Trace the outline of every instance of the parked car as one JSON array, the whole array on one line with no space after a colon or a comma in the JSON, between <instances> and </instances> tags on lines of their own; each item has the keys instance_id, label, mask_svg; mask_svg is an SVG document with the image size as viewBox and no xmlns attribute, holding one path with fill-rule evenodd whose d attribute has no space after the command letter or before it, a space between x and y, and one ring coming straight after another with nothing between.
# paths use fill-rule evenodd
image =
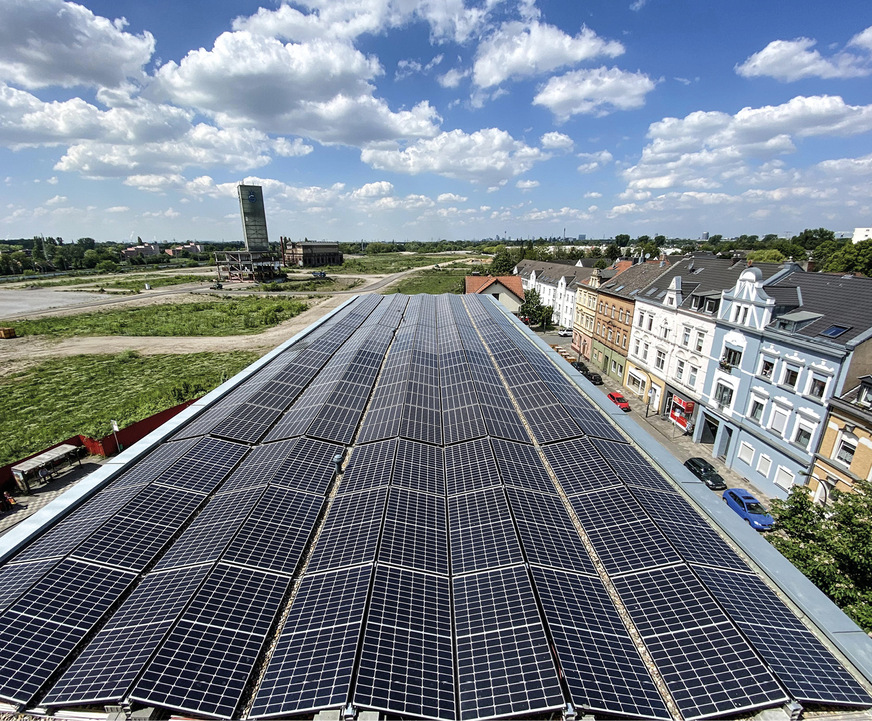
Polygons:
<instances>
[{"instance_id":1,"label":"parked car","mask_svg":"<svg viewBox=\"0 0 872 721\"><path fill-rule=\"evenodd\" d=\"M625 412L629 412L631 410L628 401L624 398L622 394L618 392L608 392L608 398Z\"/></svg>"},{"instance_id":2,"label":"parked car","mask_svg":"<svg viewBox=\"0 0 872 721\"><path fill-rule=\"evenodd\" d=\"M558 336L563 337L571 337L572 335L572 329L562 328L558 330Z\"/></svg>"},{"instance_id":3,"label":"parked car","mask_svg":"<svg viewBox=\"0 0 872 721\"><path fill-rule=\"evenodd\" d=\"M583 371L583 375L594 385L602 385L603 383L602 377L598 373L594 372L587 370L589 371Z\"/></svg>"},{"instance_id":4,"label":"parked car","mask_svg":"<svg viewBox=\"0 0 872 721\"><path fill-rule=\"evenodd\" d=\"M587 366L582 361L576 361L571 364L574 368L583 374L587 374L589 372Z\"/></svg>"},{"instance_id":5,"label":"parked car","mask_svg":"<svg viewBox=\"0 0 872 721\"><path fill-rule=\"evenodd\" d=\"M699 457L694 457L684 461L684 466L689 470L711 490L722 491L727 488L726 483L711 463L704 459Z\"/></svg>"},{"instance_id":6,"label":"parked car","mask_svg":"<svg viewBox=\"0 0 872 721\"><path fill-rule=\"evenodd\" d=\"M723 491L723 501L746 521L754 530L763 531L771 529L774 524L774 520L764 507L753 495L741 488L734 488Z\"/></svg>"}]
</instances>

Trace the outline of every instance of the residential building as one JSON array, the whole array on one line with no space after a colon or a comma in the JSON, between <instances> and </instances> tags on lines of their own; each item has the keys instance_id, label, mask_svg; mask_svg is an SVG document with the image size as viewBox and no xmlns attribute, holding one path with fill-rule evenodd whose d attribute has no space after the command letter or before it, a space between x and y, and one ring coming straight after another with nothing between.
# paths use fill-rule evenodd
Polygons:
<instances>
[{"instance_id":1,"label":"residential building","mask_svg":"<svg viewBox=\"0 0 872 721\"><path fill-rule=\"evenodd\" d=\"M465 293L472 293L492 295L504 306L513 313L517 313L524 301L524 291L520 277L516 276L465 276Z\"/></svg>"},{"instance_id":2,"label":"residential building","mask_svg":"<svg viewBox=\"0 0 872 721\"><path fill-rule=\"evenodd\" d=\"M636 294L663 273L668 266L668 262L664 260L634 265L600 284L596 298L596 314L593 320L591 363L606 374L623 384L633 319Z\"/></svg>"},{"instance_id":3,"label":"residential building","mask_svg":"<svg viewBox=\"0 0 872 721\"><path fill-rule=\"evenodd\" d=\"M184 252L193 253L202 253L205 249L203 245L196 243L190 242L183 245L173 247L165 251L169 256L181 256Z\"/></svg>"},{"instance_id":4,"label":"residential building","mask_svg":"<svg viewBox=\"0 0 872 721\"><path fill-rule=\"evenodd\" d=\"M580 282L589 278L595 268L556 262L521 260L513 271L521 277L524 290L536 290L539 294L542 305L553 307L552 323L563 327L572 328L575 309L576 291Z\"/></svg>"},{"instance_id":5,"label":"residential building","mask_svg":"<svg viewBox=\"0 0 872 721\"><path fill-rule=\"evenodd\" d=\"M843 394L830 399L822 440L814 456L813 468L808 477L808 485L816 501L826 503L830 501L832 491L854 492L859 479L872 480L872 375L860 376L859 383Z\"/></svg>"},{"instance_id":6,"label":"residential building","mask_svg":"<svg viewBox=\"0 0 872 721\"><path fill-rule=\"evenodd\" d=\"M745 261L718 258L711 253L699 252L682 258L635 295L634 318L624 383L629 393L644 399L650 412L667 414L682 431L691 432L696 424L702 392L706 385L716 320L723 290L733 287L746 266ZM764 278L770 278L784 269L775 264L760 264Z\"/></svg>"},{"instance_id":7,"label":"residential building","mask_svg":"<svg viewBox=\"0 0 872 721\"><path fill-rule=\"evenodd\" d=\"M576 294L576 304L573 323L572 349L582 358L591 361L593 335L597 310L597 297L599 287L603 281L612 275L612 271L606 271L595 268L589 278L578 283Z\"/></svg>"},{"instance_id":8,"label":"residential building","mask_svg":"<svg viewBox=\"0 0 872 721\"><path fill-rule=\"evenodd\" d=\"M121 256L123 260L141 256L144 257L151 257L160 255L162 251L157 243L144 243L129 247L128 247L121 251Z\"/></svg>"},{"instance_id":9,"label":"residential building","mask_svg":"<svg viewBox=\"0 0 872 721\"><path fill-rule=\"evenodd\" d=\"M711 380L703 392L704 413L694 439L712 444L712 455L722 458L726 465L772 496L784 497L793 484L805 484L826 427L827 403L846 386L852 387L872 369L872 302L872 278L790 271L764 284L760 270L754 266L743 272L734 289L722 294L709 368Z\"/></svg>"}]
</instances>

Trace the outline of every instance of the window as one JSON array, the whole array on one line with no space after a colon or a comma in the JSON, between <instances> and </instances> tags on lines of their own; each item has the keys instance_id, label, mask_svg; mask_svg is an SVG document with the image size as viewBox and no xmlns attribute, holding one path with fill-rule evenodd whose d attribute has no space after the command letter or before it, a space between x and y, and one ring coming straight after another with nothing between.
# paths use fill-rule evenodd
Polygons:
<instances>
[{"instance_id":1,"label":"window","mask_svg":"<svg viewBox=\"0 0 872 721\"><path fill-rule=\"evenodd\" d=\"M807 450L811 441L813 429L803 424L800 424L797 429L794 440L795 444Z\"/></svg>"},{"instance_id":2,"label":"window","mask_svg":"<svg viewBox=\"0 0 872 721\"><path fill-rule=\"evenodd\" d=\"M611 329L608 330L607 339L608 341L612 341L613 335L613 330Z\"/></svg>"},{"instance_id":3,"label":"window","mask_svg":"<svg viewBox=\"0 0 872 721\"><path fill-rule=\"evenodd\" d=\"M832 325L820 333L820 335L830 338L834 338L839 336L846 332L850 328L844 326L836 325Z\"/></svg>"},{"instance_id":4,"label":"window","mask_svg":"<svg viewBox=\"0 0 872 721\"><path fill-rule=\"evenodd\" d=\"M754 421L758 423L761 421L764 408L764 403L758 400L752 400L749 412L749 418Z\"/></svg>"},{"instance_id":5,"label":"window","mask_svg":"<svg viewBox=\"0 0 872 721\"><path fill-rule=\"evenodd\" d=\"M715 401L722 407L726 407L730 405L733 397L733 389L730 387L722 383L718 383L715 392Z\"/></svg>"},{"instance_id":6,"label":"window","mask_svg":"<svg viewBox=\"0 0 872 721\"><path fill-rule=\"evenodd\" d=\"M600 335L601 333L601 324L598 320L596 327L596 331L597 335Z\"/></svg>"},{"instance_id":7,"label":"window","mask_svg":"<svg viewBox=\"0 0 872 721\"><path fill-rule=\"evenodd\" d=\"M723 358L723 362L731 366L740 366L742 355L742 351L735 348L725 347Z\"/></svg>"},{"instance_id":8,"label":"window","mask_svg":"<svg viewBox=\"0 0 872 721\"><path fill-rule=\"evenodd\" d=\"M647 330L650 331L652 330L653 320L653 315L649 315L647 319Z\"/></svg>"},{"instance_id":9,"label":"window","mask_svg":"<svg viewBox=\"0 0 872 721\"><path fill-rule=\"evenodd\" d=\"M760 455L758 459L757 468L757 472L761 474L763 477L768 478L769 473L771 468L771 460L768 456L764 455Z\"/></svg>"},{"instance_id":10,"label":"window","mask_svg":"<svg viewBox=\"0 0 872 721\"><path fill-rule=\"evenodd\" d=\"M619 322L623 322L624 320L624 311L625 310L621 309L619 311L619 318L618 316Z\"/></svg>"},{"instance_id":11,"label":"window","mask_svg":"<svg viewBox=\"0 0 872 721\"><path fill-rule=\"evenodd\" d=\"M640 312L638 316L638 325L641 329L642 325L643 327L645 314L644 312Z\"/></svg>"},{"instance_id":12,"label":"window","mask_svg":"<svg viewBox=\"0 0 872 721\"><path fill-rule=\"evenodd\" d=\"M616 308L613 304L611 307L611 318L614 319L616 314Z\"/></svg>"},{"instance_id":13,"label":"window","mask_svg":"<svg viewBox=\"0 0 872 721\"><path fill-rule=\"evenodd\" d=\"M808 395L818 398L823 398L827 383L826 378L814 374L809 385Z\"/></svg>"},{"instance_id":14,"label":"window","mask_svg":"<svg viewBox=\"0 0 872 721\"><path fill-rule=\"evenodd\" d=\"M689 369L688 378L688 385L692 387L696 386L697 376L699 368L695 366L691 365Z\"/></svg>"},{"instance_id":15,"label":"window","mask_svg":"<svg viewBox=\"0 0 872 721\"><path fill-rule=\"evenodd\" d=\"M749 443L742 441L739 447L738 458L746 464L751 465L754 455L754 449Z\"/></svg>"},{"instance_id":16,"label":"window","mask_svg":"<svg viewBox=\"0 0 872 721\"><path fill-rule=\"evenodd\" d=\"M624 333L623 336L622 344L622 348L626 349L628 340L628 337L626 333Z\"/></svg>"},{"instance_id":17,"label":"window","mask_svg":"<svg viewBox=\"0 0 872 721\"><path fill-rule=\"evenodd\" d=\"M658 349L656 353L656 358L655 365L658 370L662 370L664 368L666 355L664 351Z\"/></svg>"},{"instance_id":18,"label":"window","mask_svg":"<svg viewBox=\"0 0 872 721\"><path fill-rule=\"evenodd\" d=\"M789 489L793 484L795 477L793 473L792 473L782 466L779 466L776 472L774 479L775 484L785 489Z\"/></svg>"},{"instance_id":19,"label":"window","mask_svg":"<svg viewBox=\"0 0 872 721\"><path fill-rule=\"evenodd\" d=\"M788 387L795 388L799 377L799 367L788 365L783 372L782 385Z\"/></svg>"},{"instance_id":20,"label":"window","mask_svg":"<svg viewBox=\"0 0 872 721\"><path fill-rule=\"evenodd\" d=\"M763 377L771 380L774 369L775 364L773 360L764 357L761 362L759 374Z\"/></svg>"},{"instance_id":21,"label":"window","mask_svg":"<svg viewBox=\"0 0 872 721\"><path fill-rule=\"evenodd\" d=\"M855 439L847 437L843 437L839 444L835 459L846 466L850 466L857 446L857 443Z\"/></svg>"},{"instance_id":22,"label":"window","mask_svg":"<svg viewBox=\"0 0 872 721\"><path fill-rule=\"evenodd\" d=\"M633 349L633 353L635 356L639 356L640 352L640 341L637 337L634 341Z\"/></svg>"},{"instance_id":23,"label":"window","mask_svg":"<svg viewBox=\"0 0 872 721\"><path fill-rule=\"evenodd\" d=\"M695 351L700 354L703 350L705 336L704 332L697 331L696 336Z\"/></svg>"},{"instance_id":24,"label":"window","mask_svg":"<svg viewBox=\"0 0 872 721\"><path fill-rule=\"evenodd\" d=\"M686 326L683 328L682 341L682 346L686 347L690 347L691 332L691 328Z\"/></svg>"},{"instance_id":25,"label":"window","mask_svg":"<svg viewBox=\"0 0 872 721\"><path fill-rule=\"evenodd\" d=\"M643 347L643 352L642 356L643 360L647 360L649 349L649 344L644 342Z\"/></svg>"},{"instance_id":26,"label":"window","mask_svg":"<svg viewBox=\"0 0 872 721\"><path fill-rule=\"evenodd\" d=\"M770 424L770 429L783 436L787 424L788 414L784 409L776 408L773 412Z\"/></svg>"},{"instance_id":27,"label":"window","mask_svg":"<svg viewBox=\"0 0 872 721\"><path fill-rule=\"evenodd\" d=\"M668 339L669 331L669 330L668 326L664 325L661 329L661 337L664 339Z\"/></svg>"},{"instance_id":28,"label":"window","mask_svg":"<svg viewBox=\"0 0 872 721\"><path fill-rule=\"evenodd\" d=\"M685 361L678 359L676 365L675 378L680 381L683 377L685 368Z\"/></svg>"},{"instance_id":29,"label":"window","mask_svg":"<svg viewBox=\"0 0 872 721\"><path fill-rule=\"evenodd\" d=\"M749 312L749 307L743 307L741 311L740 320L739 318L739 323L743 325L747 323Z\"/></svg>"}]
</instances>

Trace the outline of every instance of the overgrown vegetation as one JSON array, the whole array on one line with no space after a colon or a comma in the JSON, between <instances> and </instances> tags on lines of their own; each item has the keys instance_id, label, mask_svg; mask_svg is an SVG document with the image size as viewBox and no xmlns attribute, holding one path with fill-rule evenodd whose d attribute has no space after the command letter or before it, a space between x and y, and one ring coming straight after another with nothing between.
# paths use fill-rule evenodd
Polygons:
<instances>
[{"instance_id":1,"label":"overgrown vegetation","mask_svg":"<svg viewBox=\"0 0 872 721\"><path fill-rule=\"evenodd\" d=\"M299 315L309 307L304 299L290 298L264 298L247 296L239 298L219 297L212 301L172 304L164 304L132 308L108 310L71 316L52 317L26 321L17 321L13 324L18 336L43 335L56 338L80 336L219 336L254 333Z\"/></svg>"},{"instance_id":2,"label":"overgrown vegetation","mask_svg":"<svg viewBox=\"0 0 872 721\"><path fill-rule=\"evenodd\" d=\"M462 294L465 289L465 277L472 273L473 268L468 266L433 269L428 269L417 272L393 285L384 291L385 294L400 293L410 295L422 293L435 294L449 293Z\"/></svg>"},{"instance_id":3,"label":"overgrown vegetation","mask_svg":"<svg viewBox=\"0 0 872 721\"><path fill-rule=\"evenodd\" d=\"M238 351L232 352L141 356L132 351L113 355L84 355L50 360L19 370L0 376L0 465L12 462L77 434L100 438L111 431L111 421L116 419L122 428L187 400L201 396L256 360L258 353Z\"/></svg>"},{"instance_id":4,"label":"overgrown vegetation","mask_svg":"<svg viewBox=\"0 0 872 721\"><path fill-rule=\"evenodd\" d=\"M391 253L381 253L360 258L346 257L343 266L329 266L322 269L331 274L346 274L350 273L373 274L389 274L436 264L450 263L459 259L456 255L446 256L390 252ZM462 257L480 258L476 254Z\"/></svg>"},{"instance_id":5,"label":"overgrown vegetation","mask_svg":"<svg viewBox=\"0 0 872 721\"><path fill-rule=\"evenodd\" d=\"M213 282L213 277L204 275L165 275L150 275L127 279L114 279L110 281L98 283L100 287L107 289L122 289L134 291L144 290L147 283L152 289L190 283L206 283Z\"/></svg>"},{"instance_id":6,"label":"overgrown vegetation","mask_svg":"<svg viewBox=\"0 0 872 721\"><path fill-rule=\"evenodd\" d=\"M806 486L794 486L786 500L773 500L771 510L778 530L768 536L771 543L795 566L867 632L872 631L872 482L859 480L855 482L856 493L833 492L832 505L824 506L814 504Z\"/></svg>"}]
</instances>

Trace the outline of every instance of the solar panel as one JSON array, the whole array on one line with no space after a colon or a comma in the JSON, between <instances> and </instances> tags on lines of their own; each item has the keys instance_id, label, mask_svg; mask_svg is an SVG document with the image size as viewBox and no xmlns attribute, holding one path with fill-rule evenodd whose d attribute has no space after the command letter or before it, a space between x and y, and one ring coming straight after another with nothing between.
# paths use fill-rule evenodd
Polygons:
<instances>
[{"instance_id":1,"label":"solar panel","mask_svg":"<svg viewBox=\"0 0 872 721\"><path fill-rule=\"evenodd\" d=\"M156 478L154 482L179 489L209 494L213 491L248 451L247 447L239 444L212 438L204 438L190 449L177 461Z\"/></svg>"},{"instance_id":2,"label":"solar panel","mask_svg":"<svg viewBox=\"0 0 872 721\"><path fill-rule=\"evenodd\" d=\"M322 498L307 493L276 487L269 487L258 501L223 555L224 561L254 568L289 574L293 573L300 560L312 531L316 519L324 502Z\"/></svg>"},{"instance_id":3,"label":"solar panel","mask_svg":"<svg viewBox=\"0 0 872 721\"><path fill-rule=\"evenodd\" d=\"M4 616L0 636L3 652L0 656L0 697L19 703L28 703L44 683L50 678L73 649L87 634L134 580L134 575L75 561L64 560L58 564L9 607Z\"/></svg>"},{"instance_id":4,"label":"solar panel","mask_svg":"<svg viewBox=\"0 0 872 721\"><path fill-rule=\"evenodd\" d=\"M468 442L446 447L444 451L447 492L451 495L501 484L491 446L487 439L478 439Z\"/></svg>"},{"instance_id":5,"label":"solar panel","mask_svg":"<svg viewBox=\"0 0 872 721\"><path fill-rule=\"evenodd\" d=\"M801 702L870 706L872 698L838 661L833 655L799 620L761 579L747 573L737 573L722 569L697 568L697 572L706 587L725 608L734 622L739 627L791 694Z\"/></svg>"},{"instance_id":6,"label":"solar panel","mask_svg":"<svg viewBox=\"0 0 872 721\"><path fill-rule=\"evenodd\" d=\"M271 484L322 495L326 493L336 471L335 456L342 453L344 448L337 444L301 437L291 448L285 459L270 480Z\"/></svg>"},{"instance_id":7,"label":"solar panel","mask_svg":"<svg viewBox=\"0 0 872 721\"><path fill-rule=\"evenodd\" d=\"M339 487L339 495L343 494L390 484L397 442L394 438L362 446L356 446L344 470L341 483Z\"/></svg>"},{"instance_id":8,"label":"solar panel","mask_svg":"<svg viewBox=\"0 0 872 721\"><path fill-rule=\"evenodd\" d=\"M520 547L503 490L497 487L455 496L449 498L449 520L452 572L458 574L521 563L523 559Z\"/></svg>"},{"instance_id":9,"label":"solar panel","mask_svg":"<svg viewBox=\"0 0 872 721\"><path fill-rule=\"evenodd\" d=\"M615 586L681 713L687 719L730 713L773 705L787 699L784 691L698 580L683 566L652 570L613 579Z\"/></svg>"},{"instance_id":10,"label":"solar panel","mask_svg":"<svg viewBox=\"0 0 872 721\"><path fill-rule=\"evenodd\" d=\"M146 703L154 703L203 714L232 718L269 630L280 608L281 602L290 582L287 578L252 570L219 565L208 578L189 608L161 646L132 691L131 698Z\"/></svg>"},{"instance_id":11,"label":"solar panel","mask_svg":"<svg viewBox=\"0 0 872 721\"><path fill-rule=\"evenodd\" d=\"M507 487L506 490L520 534L523 548L530 563L587 573L595 573L592 562L559 496L528 491Z\"/></svg>"},{"instance_id":12,"label":"solar panel","mask_svg":"<svg viewBox=\"0 0 872 721\"><path fill-rule=\"evenodd\" d=\"M512 568L453 578L458 676L461 719L482 719L505 714L539 713L563 706L563 697L545 633L536 608L532 587L523 568Z\"/></svg>"},{"instance_id":13,"label":"solar panel","mask_svg":"<svg viewBox=\"0 0 872 721\"><path fill-rule=\"evenodd\" d=\"M531 570L556 647L557 655L576 707L637 718L670 718L670 714L616 609L599 578L583 576L559 570L533 567Z\"/></svg>"},{"instance_id":14,"label":"solar panel","mask_svg":"<svg viewBox=\"0 0 872 721\"><path fill-rule=\"evenodd\" d=\"M445 494L445 483L443 465L443 452L441 448L403 439L398 442L393 478L393 485L415 490L441 495Z\"/></svg>"},{"instance_id":15,"label":"solar panel","mask_svg":"<svg viewBox=\"0 0 872 721\"><path fill-rule=\"evenodd\" d=\"M444 498L405 489L393 487L390 491L387 507L379 559L381 561L405 567L444 574L448 573L447 542L447 522Z\"/></svg>"},{"instance_id":16,"label":"solar panel","mask_svg":"<svg viewBox=\"0 0 872 721\"><path fill-rule=\"evenodd\" d=\"M198 442L199 438L191 438L185 440L170 442L161 445L141 459L139 459L133 467L125 471L110 483L110 487L114 489L145 484L153 480Z\"/></svg>"},{"instance_id":17,"label":"solar panel","mask_svg":"<svg viewBox=\"0 0 872 721\"><path fill-rule=\"evenodd\" d=\"M555 494L557 491L538 453L534 447L500 439L492 439L493 452L496 459L496 463L505 484L546 493Z\"/></svg>"},{"instance_id":18,"label":"solar panel","mask_svg":"<svg viewBox=\"0 0 872 721\"><path fill-rule=\"evenodd\" d=\"M636 449L626 443L619 443L598 439L592 439L593 443L621 478L630 485L649 490L669 492L676 492L675 486L664 478Z\"/></svg>"},{"instance_id":19,"label":"solar panel","mask_svg":"<svg viewBox=\"0 0 872 721\"><path fill-rule=\"evenodd\" d=\"M282 410L274 408L269 408L251 403L244 403L239 406L225 419L216 425L210 432L215 436L245 443L254 444L258 442L281 415Z\"/></svg>"},{"instance_id":20,"label":"solar panel","mask_svg":"<svg viewBox=\"0 0 872 721\"><path fill-rule=\"evenodd\" d=\"M565 492L569 495L596 490L600 490L621 484L620 480L589 440L584 437L543 447L543 451L548 462Z\"/></svg>"},{"instance_id":21,"label":"solar panel","mask_svg":"<svg viewBox=\"0 0 872 721\"><path fill-rule=\"evenodd\" d=\"M342 706L348 697L358 638L360 634L372 568L367 565L305 577L292 603L289 615L255 696L250 714L254 717L270 717Z\"/></svg>"},{"instance_id":22,"label":"solar panel","mask_svg":"<svg viewBox=\"0 0 872 721\"><path fill-rule=\"evenodd\" d=\"M453 718L455 713L454 684L449 583L447 579L398 568L381 567L376 570L369 615L367 619L357 683L354 694L354 704L396 713L433 718Z\"/></svg>"},{"instance_id":23,"label":"solar panel","mask_svg":"<svg viewBox=\"0 0 872 721\"><path fill-rule=\"evenodd\" d=\"M0 613L7 608L34 583L48 572L58 561L53 559L4 566L0 571Z\"/></svg>"},{"instance_id":24,"label":"solar panel","mask_svg":"<svg viewBox=\"0 0 872 721\"><path fill-rule=\"evenodd\" d=\"M54 685L43 703L47 705L79 705L122 701L142 669L197 589L209 570L207 565L162 573L151 574L141 583L116 613Z\"/></svg>"},{"instance_id":25,"label":"solar panel","mask_svg":"<svg viewBox=\"0 0 872 721\"><path fill-rule=\"evenodd\" d=\"M307 572L316 572L374 561L381 527L388 490L383 487L357 493L337 496L330 508L307 566Z\"/></svg>"}]
</instances>

